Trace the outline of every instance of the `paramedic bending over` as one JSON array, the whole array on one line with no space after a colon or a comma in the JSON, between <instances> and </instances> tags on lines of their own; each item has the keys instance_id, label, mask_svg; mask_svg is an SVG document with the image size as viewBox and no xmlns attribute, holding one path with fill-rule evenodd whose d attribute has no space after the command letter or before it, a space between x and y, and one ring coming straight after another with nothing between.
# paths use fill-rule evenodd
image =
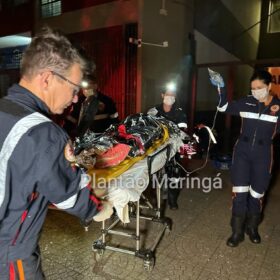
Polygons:
<instances>
[{"instance_id":1,"label":"paramedic bending over","mask_svg":"<svg viewBox=\"0 0 280 280\"><path fill-rule=\"evenodd\" d=\"M62 114L65 108L78 101L77 95L79 91L85 63L77 51L65 36L45 27L32 41L25 51L21 63L21 78L18 84L13 85L8 91L8 95L0 100L0 206L0 280L17 279L39 280L45 279L41 267L41 259L38 244L42 227L47 213L48 205L51 201L57 208L62 209L86 222L103 214L105 209L91 192L88 182L82 181L81 170L72 166L66 159L69 151L68 136L63 129L51 121L50 114Z\"/></svg>"},{"instance_id":2,"label":"paramedic bending over","mask_svg":"<svg viewBox=\"0 0 280 280\"><path fill-rule=\"evenodd\" d=\"M270 73L264 70L257 70L250 79L251 95L227 104L225 93L223 89L224 85L223 81L218 83L210 79L213 85L221 87L221 103L217 110L234 115L239 115L242 119L242 125L239 137L234 148L233 161L231 171L233 200L232 201L232 215L231 220L232 234L227 241L227 245L231 247L236 247L240 242L244 240L244 231L248 234L252 243L261 243L261 238L258 232L258 226L261 221L262 206L263 198L268 187L271 175L272 161L272 140L277 131L279 133L279 126L280 102L278 98L270 95L271 82L272 78Z\"/></svg>"},{"instance_id":3,"label":"paramedic bending over","mask_svg":"<svg viewBox=\"0 0 280 280\"><path fill-rule=\"evenodd\" d=\"M156 116L162 116L171 121L177 124L179 128L183 129L187 129L187 118L186 116L176 102L176 86L172 83L170 83L162 90L161 95L162 99L162 103L148 110L148 114ZM177 184L179 188L175 188L173 180L177 181L180 176L180 169L173 163L167 168L168 178L169 176L168 185L168 203L171 210L178 210L178 204L177 202L180 190L179 187L180 184ZM181 159L176 157L176 160L178 161Z\"/></svg>"}]
</instances>

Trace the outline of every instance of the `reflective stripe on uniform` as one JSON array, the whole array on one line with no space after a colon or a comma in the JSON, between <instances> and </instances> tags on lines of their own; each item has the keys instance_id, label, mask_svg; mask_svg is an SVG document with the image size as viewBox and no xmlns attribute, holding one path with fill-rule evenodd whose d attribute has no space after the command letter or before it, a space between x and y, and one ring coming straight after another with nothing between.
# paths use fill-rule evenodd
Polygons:
<instances>
[{"instance_id":1,"label":"reflective stripe on uniform","mask_svg":"<svg viewBox=\"0 0 280 280\"><path fill-rule=\"evenodd\" d=\"M276 123L278 119L278 116L273 116L264 114L260 116L260 118L261 120L271 122Z\"/></svg>"},{"instance_id":2,"label":"reflective stripe on uniform","mask_svg":"<svg viewBox=\"0 0 280 280\"><path fill-rule=\"evenodd\" d=\"M42 123L52 121L40 113L36 112L24 117L17 122L12 128L6 138L3 144L2 148L0 152L0 208L3 203L5 194L6 178L6 174L7 170L8 162L12 154L18 143L24 134L31 128Z\"/></svg>"},{"instance_id":3,"label":"reflective stripe on uniform","mask_svg":"<svg viewBox=\"0 0 280 280\"><path fill-rule=\"evenodd\" d=\"M272 116L264 114L259 115L258 113L246 112L240 112L240 116L244 118L253 119L257 119L269 122L276 123L278 118L277 116Z\"/></svg>"},{"instance_id":4,"label":"reflective stripe on uniform","mask_svg":"<svg viewBox=\"0 0 280 280\"><path fill-rule=\"evenodd\" d=\"M22 260L17 260L17 264L19 275L19 280L25 280L25 278L23 266Z\"/></svg>"},{"instance_id":5,"label":"reflective stripe on uniform","mask_svg":"<svg viewBox=\"0 0 280 280\"><path fill-rule=\"evenodd\" d=\"M74 195L64 201L57 204L53 204L58 208L61 209L65 209L63 210L67 209L72 208L75 204L77 200L78 195L76 194L74 194Z\"/></svg>"},{"instance_id":6,"label":"reflective stripe on uniform","mask_svg":"<svg viewBox=\"0 0 280 280\"><path fill-rule=\"evenodd\" d=\"M260 194L261 193L258 193L252 189L252 188L251 186L249 191L251 196L257 199L259 199L263 197L264 195L264 193Z\"/></svg>"},{"instance_id":7,"label":"reflective stripe on uniform","mask_svg":"<svg viewBox=\"0 0 280 280\"><path fill-rule=\"evenodd\" d=\"M67 199L57 204L52 204L55 205L57 208L62 209L68 209L74 207L74 206L76 202L78 197L77 194L74 194L74 195ZM82 189L88 186L88 185L91 181L91 179L90 175L86 174L81 174L81 178L79 186L81 190Z\"/></svg>"},{"instance_id":8,"label":"reflective stripe on uniform","mask_svg":"<svg viewBox=\"0 0 280 280\"><path fill-rule=\"evenodd\" d=\"M236 193L240 193L249 192L249 186L233 186L232 191L232 192Z\"/></svg>"},{"instance_id":9,"label":"reflective stripe on uniform","mask_svg":"<svg viewBox=\"0 0 280 280\"><path fill-rule=\"evenodd\" d=\"M10 262L9 267L9 280L16 280L15 268L13 262Z\"/></svg>"},{"instance_id":10,"label":"reflective stripe on uniform","mask_svg":"<svg viewBox=\"0 0 280 280\"><path fill-rule=\"evenodd\" d=\"M225 104L225 105L221 107L217 107L217 110L220 112L225 112L228 106L228 103Z\"/></svg>"}]
</instances>

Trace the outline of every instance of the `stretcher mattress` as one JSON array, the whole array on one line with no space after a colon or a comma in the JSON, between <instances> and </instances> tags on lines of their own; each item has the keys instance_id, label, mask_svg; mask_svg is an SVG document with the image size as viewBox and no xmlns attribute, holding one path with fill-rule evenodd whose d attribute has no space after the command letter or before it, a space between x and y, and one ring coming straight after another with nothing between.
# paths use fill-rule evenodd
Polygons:
<instances>
[{"instance_id":1,"label":"stretcher mattress","mask_svg":"<svg viewBox=\"0 0 280 280\"><path fill-rule=\"evenodd\" d=\"M106 187L108 192L108 199L114 206L120 219L125 223L129 223L128 210L128 202L134 202L139 200L142 193L149 185L149 175L148 161L149 157L153 157L150 173L153 174L163 168L168 161L172 158L183 144L181 136L175 136L171 138L166 137L164 140L157 144L157 148L153 147L150 151L140 158L131 160L131 162L121 163L129 165L129 169L121 168L124 171L120 174L119 169L94 170L94 169L89 172L94 177L98 187ZM170 144L169 158L165 147Z\"/></svg>"}]
</instances>

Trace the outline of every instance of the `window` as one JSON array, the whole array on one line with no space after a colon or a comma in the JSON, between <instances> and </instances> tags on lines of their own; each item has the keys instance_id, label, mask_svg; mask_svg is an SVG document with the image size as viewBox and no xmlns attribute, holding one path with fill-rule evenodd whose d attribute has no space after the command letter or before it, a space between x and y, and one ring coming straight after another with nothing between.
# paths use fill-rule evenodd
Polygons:
<instances>
[{"instance_id":1,"label":"window","mask_svg":"<svg viewBox=\"0 0 280 280\"><path fill-rule=\"evenodd\" d=\"M42 18L46 18L56 16L61 15L61 1L53 0L41 0L41 14Z\"/></svg>"},{"instance_id":2,"label":"window","mask_svg":"<svg viewBox=\"0 0 280 280\"><path fill-rule=\"evenodd\" d=\"M20 62L22 58L24 50L25 50L26 46L25 44L25 46L11 47L5 48L1 48L0 51L0 70L3 69L3 70L10 69L19 69L20 67Z\"/></svg>"},{"instance_id":3,"label":"window","mask_svg":"<svg viewBox=\"0 0 280 280\"><path fill-rule=\"evenodd\" d=\"M270 2L268 24L268 33L273 33L280 32L280 0L271 0Z\"/></svg>"}]
</instances>

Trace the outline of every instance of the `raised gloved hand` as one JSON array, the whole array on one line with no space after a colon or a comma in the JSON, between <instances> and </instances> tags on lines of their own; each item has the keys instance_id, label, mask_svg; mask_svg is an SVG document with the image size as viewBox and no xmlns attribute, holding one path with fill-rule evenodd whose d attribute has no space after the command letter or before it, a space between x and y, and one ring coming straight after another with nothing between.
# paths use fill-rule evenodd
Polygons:
<instances>
[{"instance_id":1,"label":"raised gloved hand","mask_svg":"<svg viewBox=\"0 0 280 280\"><path fill-rule=\"evenodd\" d=\"M210 78L210 82L213 83L211 84L219 88L223 88L225 86L224 81L222 77L219 73L214 71L209 68L208 69L209 74Z\"/></svg>"}]
</instances>

